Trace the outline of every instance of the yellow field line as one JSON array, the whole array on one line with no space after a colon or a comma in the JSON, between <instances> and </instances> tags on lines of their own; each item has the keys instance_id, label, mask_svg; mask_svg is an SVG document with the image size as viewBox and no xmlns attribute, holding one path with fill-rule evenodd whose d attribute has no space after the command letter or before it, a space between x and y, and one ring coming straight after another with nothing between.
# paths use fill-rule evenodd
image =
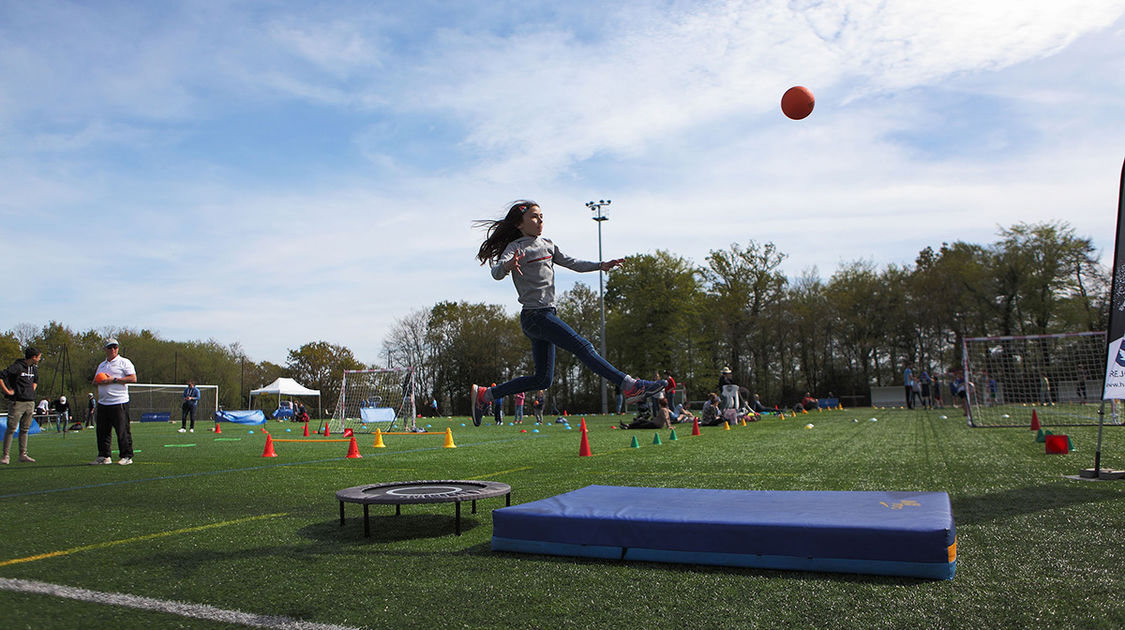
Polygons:
<instances>
[{"instance_id":1,"label":"yellow field line","mask_svg":"<svg viewBox=\"0 0 1125 630\"><path fill-rule=\"evenodd\" d=\"M496 472L478 476L468 478L468 480L474 480L483 479L488 477L492 477L504 474L532 469L533 467L527 466L529 467L524 467L501 471Z\"/></svg>"},{"instance_id":2,"label":"yellow field line","mask_svg":"<svg viewBox=\"0 0 1125 630\"><path fill-rule=\"evenodd\" d=\"M288 513L276 513L251 517L158 533L144 535L126 539L104 542L20 558L0 561L0 567L46 559L86 551L106 548L118 545L149 540L181 534L192 533L225 526L238 524L286 515Z\"/></svg>"}]
</instances>

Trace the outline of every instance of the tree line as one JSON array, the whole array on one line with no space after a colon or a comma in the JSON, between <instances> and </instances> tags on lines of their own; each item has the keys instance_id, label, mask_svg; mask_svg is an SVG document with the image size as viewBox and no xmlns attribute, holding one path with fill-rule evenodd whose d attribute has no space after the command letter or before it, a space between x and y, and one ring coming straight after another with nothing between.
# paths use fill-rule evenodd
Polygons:
<instances>
[{"instance_id":1,"label":"tree line","mask_svg":"<svg viewBox=\"0 0 1125 630\"><path fill-rule=\"evenodd\" d=\"M1000 228L996 241L983 245L958 241L920 250L913 264L879 267L864 259L843 264L826 280L811 268L792 280L780 271L787 256L772 243L749 242L710 252L701 266L666 250L633 256L609 275L605 293L607 353L610 362L632 375L649 379L657 372L672 372L690 400L700 400L715 389L721 369L729 366L737 382L760 396L765 404L791 405L807 391L819 396L835 395L852 404L869 404L870 387L900 383L904 364L942 372L960 364L961 340L966 337L1105 330L1108 315L1109 273L1098 264L1091 239L1078 237L1065 222L1049 222ZM452 413L468 414L467 384L500 382L534 369L517 315L495 304L441 302L398 319L383 344L390 363L417 366L421 385ZM600 380L567 352L559 352L550 399L561 410L588 412L601 409ZM558 297L560 317L599 348L600 308L597 292L580 283Z\"/></svg>"},{"instance_id":2,"label":"tree line","mask_svg":"<svg viewBox=\"0 0 1125 630\"><path fill-rule=\"evenodd\" d=\"M942 372L959 363L963 337L1105 330L1108 310L1109 272L1098 264L1091 239L1079 237L1064 221L1002 227L995 242L981 245L959 241L921 249L912 264L879 267L863 259L843 264L826 280L814 268L788 279L780 269L787 256L771 243L749 242L711 251L701 265L665 250L628 257L625 265L609 274L605 292L607 359L638 378L671 371L693 401L714 390L721 368L729 366L738 382L759 395L766 404L791 404L806 391L822 396L832 393L851 404L866 404L870 386L895 384L905 363ZM23 323L0 335L0 357L9 362L23 355L21 348L31 343L45 352L40 368L40 393L45 399L64 394L78 400L103 357L103 339L115 335L145 383L182 383L189 379L219 385L220 403L226 408L246 408L249 390L285 375L321 392L327 414L335 404L343 370L382 366L362 364L347 347L317 340L289 350L285 365L251 361L238 343L165 340L152 331L109 328L77 332L56 321L39 328ZM503 305L442 301L399 317L383 342L383 366L415 366L420 409L432 396L444 414L468 414L468 385L501 382L533 370L532 360L516 314ZM547 408L586 413L601 409L600 379L566 352L559 352ZM597 291L580 282L557 298L560 317L599 348L600 306ZM277 398L263 397L254 406L272 410Z\"/></svg>"}]
</instances>

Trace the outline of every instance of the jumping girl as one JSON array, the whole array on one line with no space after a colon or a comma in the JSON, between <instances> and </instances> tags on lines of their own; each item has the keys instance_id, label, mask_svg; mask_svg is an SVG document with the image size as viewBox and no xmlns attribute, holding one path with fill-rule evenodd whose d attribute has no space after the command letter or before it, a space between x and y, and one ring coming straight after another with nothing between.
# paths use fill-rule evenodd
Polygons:
<instances>
[{"instance_id":1,"label":"jumping girl","mask_svg":"<svg viewBox=\"0 0 1125 630\"><path fill-rule=\"evenodd\" d=\"M471 393L473 423L479 427L484 412L492 400L520 392L545 389L552 384L556 346L570 352L596 373L622 389L627 402L634 402L662 391L667 382L639 380L623 373L597 354L590 342L578 334L556 315L555 300L554 269L556 264L579 272L608 271L623 264L624 258L601 262L577 260L563 254L553 242L543 237L543 212L535 201L519 200L510 205L504 219L475 221L475 226L487 229L487 237L480 247L477 256L482 265L492 263L491 271L494 279L501 280L510 273L522 307L520 319L523 332L530 339L536 374L523 376L490 388L473 385Z\"/></svg>"}]
</instances>

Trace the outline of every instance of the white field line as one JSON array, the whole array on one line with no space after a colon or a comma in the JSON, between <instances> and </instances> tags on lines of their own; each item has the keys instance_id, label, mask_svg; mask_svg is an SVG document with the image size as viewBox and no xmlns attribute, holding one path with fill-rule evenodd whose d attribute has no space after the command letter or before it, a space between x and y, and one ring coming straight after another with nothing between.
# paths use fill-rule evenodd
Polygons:
<instances>
[{"instance_id":1,"label":"white field line","mask_svg":"<svg viewBox=\"0 0 1125 630\"><path fill-rule=\"evenodd\" d=\"M9 591L39 594L106 605L121 606L138 609L155 611L185 617L258 628L282 630L360 630L349 626L316 623L279 616L249 613L233 610L220 609L212 606L164 600L126 594L102 592L30 580L0 578L0 589Z\"/></svg>"}]
</instances>

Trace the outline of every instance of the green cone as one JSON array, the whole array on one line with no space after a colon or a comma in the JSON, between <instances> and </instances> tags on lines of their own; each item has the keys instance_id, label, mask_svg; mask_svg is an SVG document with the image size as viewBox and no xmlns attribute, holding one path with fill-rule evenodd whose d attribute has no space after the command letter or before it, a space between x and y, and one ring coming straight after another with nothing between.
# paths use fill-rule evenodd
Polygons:
<instances>
[{"instance_id":1,"label":"green cone","mask_svg":"<svg viewBox=\"0 0 1125 630\"><path fill-rule=\"evenodd\" d=\"M630 447L633 448L640 448L640 446L636 436L634 435L632 438Z\"/></svg>"},{"instance_id":2,"label":"green cone","mask_svg":"<svg viewBox=\"0 0 1125 630\"><path fill-rule=\"evenodd\" d=\"M661 445L662 443L659 433L654 433L653 445Z\"/></svg>"},{"instance_id":3,"label":"green cone","mask_svg":"<svg viewBox=\"0 0 1125 630\"><path fill-rule=\"evenodd\" d=\"M669 439L671 441L677 441L678 439L674 427L671 431Z\"/></svg>"}]
</instances>

